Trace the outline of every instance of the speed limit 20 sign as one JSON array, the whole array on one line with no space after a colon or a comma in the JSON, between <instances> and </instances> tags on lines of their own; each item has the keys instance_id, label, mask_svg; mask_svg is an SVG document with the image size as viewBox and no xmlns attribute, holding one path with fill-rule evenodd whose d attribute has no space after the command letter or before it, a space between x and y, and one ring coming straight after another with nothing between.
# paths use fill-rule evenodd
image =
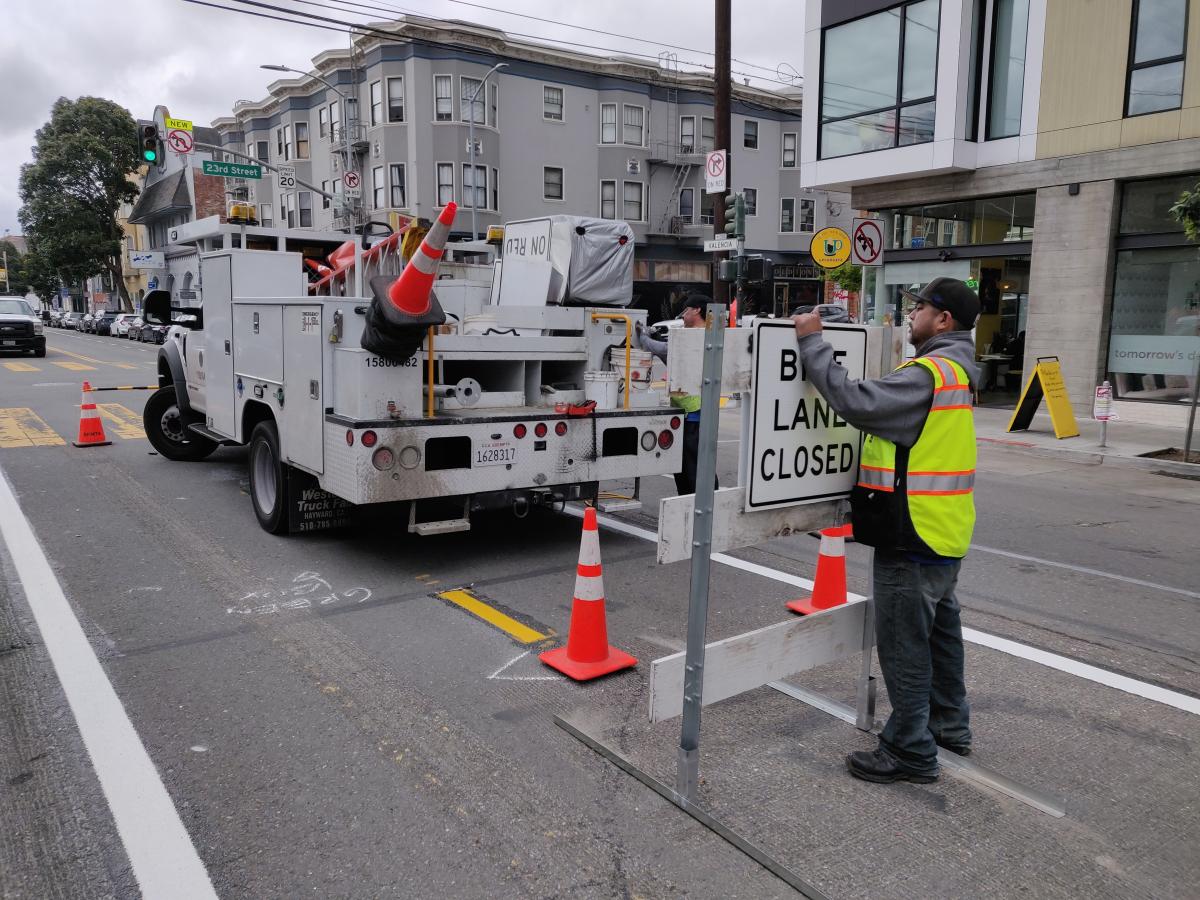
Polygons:
<instances>
[{"instance_id":1,"label":"speed limit 20 sign","mask_svg":"<svg viewBox=\"0 0 1200 900\"><path fill-rule=\"evenodd\" d=\"M277 186L281 189L290 189L296 187L296 171L295 167L287 166L280 166L277 170Z\"/></svg>"}]
</instances>

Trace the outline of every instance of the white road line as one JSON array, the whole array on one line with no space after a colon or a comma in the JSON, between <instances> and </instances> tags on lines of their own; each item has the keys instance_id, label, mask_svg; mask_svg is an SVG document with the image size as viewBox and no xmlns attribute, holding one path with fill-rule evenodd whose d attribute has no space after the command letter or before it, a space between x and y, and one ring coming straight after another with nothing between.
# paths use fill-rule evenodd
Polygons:
<instances>
[{"instance_id":1,"label":"white road line","mask_svg":"<svg viewBox=\"0 0 1200 900\"><path fill-rule=\"evenodd\" d=\"M1200 699L1128 677L1066 657L973 629L963 627L964 640L1020 658L1118 690L1200 716ZM807 590L813 587L812 580L720 553L713 553L712 560L743 571ZM597 515L598 523L608 529L652 542L657 542L657 533L605 515ZM567 506L565 512L582 518L582 511L577 507ZM859 600L861 595L848 594Z\"/></svg>"},{"instance_id":2,"label":"white road line","mask_svg":"<svg viewBox=\"0 0 1200 900\"><path fill-rule=\"evenodd\" d=\"M49 656L60 680L103 790L142 894L147 897L217 898L207 872L156 769L84 633L5 474L0 469L0 529Z\"/></svg>"},{"instance_id":3,"label":"white road line","mask_svg":"<svg viewBox=\"0 0 1200 900\"><path fill-rule=\"evenodd\" d=\"M1000 556L1068 570L1109 579L1193 598L1200 599L1200 593L1179 588L1072 564L1054 561L1004 550L972 544L970 549Z\"/></svg>"}]
</instances>

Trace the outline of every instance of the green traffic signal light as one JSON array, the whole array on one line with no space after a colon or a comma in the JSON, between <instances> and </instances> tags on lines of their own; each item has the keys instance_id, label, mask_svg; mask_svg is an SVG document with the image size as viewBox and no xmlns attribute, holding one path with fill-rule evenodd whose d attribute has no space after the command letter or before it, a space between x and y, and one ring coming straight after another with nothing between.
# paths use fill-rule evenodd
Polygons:
<instances>
[{"instance_id":1,"label":"green traffic signal light","mask_svg":"<svg viewBox=\"0 0 1200 900\"><path fill-rule=\"evenodd\" d=\"M146 162L157 162L157 149L147 148L143 150L143 157Z\"/></svg>"},{"instance_id":2,"label":"green traffic signal light","mask_svg":"<svg viewBox=\"0 0 1200 900\"><path fill-rule=\"evenodd\" d=\"M158 127L154 122L140 121L138 125L140 146L143 160L152 164L159 162L161 153Z\"/></svg>"}]
</instances>

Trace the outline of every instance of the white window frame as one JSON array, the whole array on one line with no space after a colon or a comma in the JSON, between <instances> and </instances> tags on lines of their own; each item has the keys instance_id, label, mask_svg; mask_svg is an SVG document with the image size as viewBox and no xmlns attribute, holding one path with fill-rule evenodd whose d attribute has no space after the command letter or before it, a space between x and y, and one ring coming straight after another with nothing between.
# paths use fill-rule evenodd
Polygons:
<instances>
[{"instance_id":1,"label":"white window frame","mask_svg":"<svg viewBox=\"0 0 1200 900\"><path fill-rule=\"evenodd\" d=\"M796 208L796 229L797 233L806 233L810 234L815 232L815 216L816 208L815 201L811 199L800 198L799 204ZM811 220L805 228L804 226L804 217L801 213L807 208L811 213Z\"/></svg>"},{"instance_id":2,"label":"white window frame","mask_svg":"<svg viewBox=\"0 0 1200 900\"><path fill-rule=\"evenodd\" d=\"M284 195L285 219L287 229L295 228L296 214L295 192L289 192Z\"/></svg>"},{"instance_id":3,"label":"white window frame","mask_svg":"<svg viewBox=\"0 0 1200 900\"><path fill-rule=\"evenodd\" d=\"M260 222L264 227L273 225L273 204L268 202L259 204L258 209Z\"/></svg>"},{"instance_id":4,"label":"white window frame","mask_svg":"<svg viewBox=\"0 0 1200 900\"><path fill-rule=\"evenodd\" d=\"M324 106L318 107L318 138L324 139L329 137L329 118L328 109Z\"/></svg>"},{"instance_id":5,"label":"white window frame","mask_svg":"<svg viewBox=\"0 0 1200 900\"><path fill-rule=\"evenodd\" d=\"M694 115L681 116L679 118L678 143L680 152L685 154L690 153L696 153L698 149L697 145L696 124L697 117ZM684 133L683 124L685 120L691 121L691 141L690 145L684 143Z\"/></svg>"},{"instance_id":6,"label":"white window frame","mask_svg":"<svg viewBox=\"0 0 1200 900\"><path fill-rule=\"evenodd\" d=\"M487 121L488 126L494 128L498 128L498 100L499 86L497 81L489 82L486 90L488 103L486 111Z\"/></svg>"},{"instance_id":7,"label":"white window frame","mask_svg":"<svg viewBox=\"0 0 1200 900\"><path fill-rule=\"evenodd\" d=\"M566 203L565 167L560 165L553 166L543 165L543 200L546 202L555 202ZM555 197L547 196L546 188L547 174L551 170L556 171L560 174L559 184L561 193L561 197Z\"/></svg>"},{"instance_id":8,"label":"white window frame","mask_svg":"<svg viewBox=\"0 0 1200 900\"><path fill-rule=\"evenodd\" d=\"M257 158L264 162L270 162L270 156L269 147L270 143L269 139L264 141L260 140L255 142L258 146ZM266 152L262 154L262 152L265 148Z\"/></svg>"},{"instance_id":9,"label":"white window frame","mask_svg":"<svg viewBox=\"0 0 1200 900\"><path fill-rule=\"evenodd\" d=\"M473 117L475 105L480 107L480 118L474 122L476 127L486 126L488 109L486 91L483 85L482 78L466 75L459 75L458 81L459 85L459 98L458 121L463 124L469 124L471 120L468 116L463 114L465 106L470 105L469 115ZM464 87L464 82L469 80L480 84L480 93L476 96L474 101L469 100Z\"/></svg>"},{"instance_id":10,"label":"white window frame","mask_svg":"<svg viewBox=\"0 0 1200 900\"><path fill-rule=\"evenodd\" d=\"M451 200L456 196L455 185L455 164L451 161L439 161L435 163L435 200L438 210L442 208ZM441 179L443 167L448 168L451 176L448 186L449 188L449 198L444 202L442 198L442 189L444 185Z\"/></svg>"},{"instance_id":11,"label":"white window frame","mask_svg":"<svg viewBox=\"0 0 1200 900\"><path fill-rule=\"evenodd\" d=\"M485 210L489 208L487 202L488 179L487 166L476 162L472 180L473 198L476 202L474 208ZM462 205L467 208L471 205L466 196L467 183L466 176L471 170L471 165L468 161L461 164L461 189ZM483 204L478 203L479 192L482 188L483 194ZM482 171L482 185L475 183Z\"/></svg>"},{"instance_id":12,"label":"white window frame","mask_svg":"<svg viewBox=\"0 0 1200 900\"><path fill-rule=\"evenodd\" d=\"M599 137L601 145L617 145L621 124L619 120L620 116L619 104L615 103L600 103L599 123L600 129ZM613 110L613 136L612 140L605 140L604 135L605 124L604 119L604 112L606 108Z\"/></svg>"},{"instance_id":13,"label":"white window frame","mask_svg":"<svg viewBox=\"0 0 1200 900\"><path fill-rule=\"evenodd\" d=\"M404 90L404 76L385 76L385 116L384 120L386 124L398 124L406 121L406 106ZM398 99L399 117L395 119L392 118L393 101L398 93ZM393 94L393 86L398 81L399 89Z\"/></svg>"},{"instance_id":14,"label":"white window frame","mask_svg":"<svg viewBox=\"0 0 1200 900\"><path fill-rule=\"evenodd\" d=\"M301 228L313 228L313 216L312 195L312 191L297 191L297 225ZM308 215L308 224L304 223L304 213L307 211ZM305 198L307 198L307 210L305 208Z\"/></svg>"},{"instance_id":15,"label":"white window frame","mask_svg":"<svg viewBox=\"0 0 1200 900\"><path fill-rule=\"evenodd\" d=\"M751 208L749 203L745 203L746 209L745 213L746 217L757 217L757 188L751 187L746 187L741 189L744 195L748 192L752 192L754 195L754 201L753 212L751 212Z\"/></svg>"},{"instance_id":16,"label":"white window frame","mask_svg":"<svg viewBox=\"0 0 1200 900\"><path fill-rule=\"evenodd\" d=\"M780 168L796 168L797 164L799 143L798 138L798 132L784 132L781 137L781 157ZM792 137L792 161L790 165L787 161L787 139Z\"/></svg>"},{"instance_id":17,"label":"white window frame","mask_svg":"<svg viewBox=\"0 0 1200 900\"><path fill-rule=\"evenodd\" d=\"M454 123L456 120L454 106L454 91L453 74L434 74L432 79L433 91L433 120L435 124L446 123ZM441 117L438 110L439 97L438 92L438 86L441 81L449 84L449 91L446 98L449 104L449 112L445 117Z\"/></svg>"},{"instance_id":18,"label":"white window frame","mask_svg":"<svg viewBox=\"0 0 1200 900\"><path fill-rule=\"evenodd\" d=\"M699 152L704 153L712 152L715 148L716 139L715 132L715 117L701 116L701 128L699 138ZM705 139L704 134L704 122L712 123L712 146L705 147L704 144Z\"/></svg>"},{"instance_id":19,"label":"white window frame","mask_svg":"<svg viewBox=\"0 0 1200 900\"><path fill-rule=\"evenodd\" d=\"M339 100L328 105L330 126L329 137L331 144L336 138L336 132L341 126L341 109Z\"/></svg>"},{"instance_id":20,"label":"white window frame","mask_svg":"<svg viewBox=\"0 0 1200 900\"><path fill-rule=\"evenodd\" d=\"M645 147L647 127L647 107L636 104L622 104L621 121L621 144L625 146ZM641 115L640 125L637 126L640 131L641 137L639 143L630 143L625 138L625 131L626 127L634 127L628 125L625 121L625 110L636 109L640 111Z\"/></svg>"},{"instance_id":21,"label":"white window frame","mask_svg":"<svg viewBox=\"0 0 1200 900\"><path fill-rule=\"evenodd\" d=\"M544 121L552 122L562 124L565 120L565 87L561 85L549 84L543 84L543 104L542 117ZM557 117L547 114L547 105L546 90L555 90L559 92L560 99L559 106L559 112Z\"/></svg>"},{"instance_id":22,"label":"white window frame","mask_svg":"<svg viewBox=\"0 0 1200 900\"><path fill-rule=\"evenodd\" d=\"M291 123L283 124L283 155L284 161L290 161L292 150L292 127Z\"/></svg>"},{"instance_id":23,"label":"white window frame","mask_svg":"<svg viewBox=\"0 0 1200 900\"><path fill-rule=\"evenodd\" d=\"M369 83L369 123L370 127L375 127L383 123L383 83L381 79L378 79Z\"/></svg>"},{"instance_id":24,"label":"white window frame","mask_svg":"<svg viewBox=\"0 0 1200 900\"><path fill-rule=\"evenodd\" d=\"M644 182L640 181L622 181L621 198L620 218L628 222L644 223L646 220L646 186ZM640 199L639 204L641 208L641 217L636 219L632 219L625 216L625 189L627 185L638 185L640 192Z\"/></svg>"},{"instance_id":25,"label":"white window frame","mask_svg":"<svg viewBox=\"0 0 1200 900\"><path fill-rule=\"evenodd\" d=\"M330 186L330 182L326 180L322 180L321 187L323 193L321 198L322 202L322 210L331 208L331 201L329 197L324 195L327 194L332 193Z\"/></svg>"},{"instance_id":26,"label":"white window frame","mask_svg":"<svg viewBox=\"0 0 1200 900\"><path fill-rule=\"evenodd\" d=\"M498 183L499 177L498 168L492 166L491 171L491 179L489 183L490 197L491 204L490 208L494 211L499 211L499 202Z\"/></svg>"},{"instance_id":27,"label":"white window frame","mask_svg":"<svg viewBox=\"0 0 1200 900\"><path fill-rule=\"evenodd\" d=\"M778 228L780 234L793 234L797 232L796 197L781 197L779 211ZM790 201L792 207L791 222L791 229L784 230L784 216L783 218L784 205Z\"/></svg>"},{"instance_id":28,"label":"white window frame","mask_svg":"<svg viewBox=\"0 0 1200 900\"><path fill-rule=\"evenodd\" d=\"M617 219L618 205L617 180L603 179L600 182L600 196L599 212L600 218L615 220ZM605 185L612 185L612 216L606 216L604 212L604 206L605 202L604 193L604 189Z\"/></svg>"},{"instance_id":29,"label":"white window frame","mask_svg":"<svg viewBox=\"0 0 1200 900\"><path fill-rule=\"evenodd\" d=\"M384 166L374 166L372 170L372 209L385 209L386 207L388 185Z\"/></svg>"},{"instance_id":30,"label":"white window frame","mask_svg":"<svg viewBox=\"0 0 1200 900\"><path fill-rule=\"evenodd\" d=\"M761 125L759 120L747 118L743 120L743 149L757 152L761 145ZM748 146L746 142L747 136L747 129L750 125L754 125L754 147Z\"/></svg>"},{"instance_id":31,"label":"white window frame","mask_svg":"<svg viewBox=\"0 0 1200 900\"><path fill-rule=\"evenodd\" d=\"M306 160L311 158L311 145L309 125L308 121L298 121L294 123L295 141L295 158L298 160ZM304 145L304 152L301 154L301 145L302 141ZM304 138L300 136L301 128L304 132Z\"/></svg>"},{"instance_id":32,"label":"white window frame","mask_svg":"<svg viewBox=\"0 0 1200 900\"><path fill-rule=\"evenodd\" d=\"M680 188L679 197L677 203L677 210L679 214L679 218L690 225L695 223L696 208L695 207L695 188L690 187ZM686 192L690 197L691 216L686 217L682 216L682 197Z\"/></svg>"},{"instance_id":33,"label":"white window frame","mask_svg":"<svg viewBox=\"0 0 1200 900\"><path fill-rule=\"evenodd\" d=\"M388 165L389 187L389 200L393 209L407 209L407 176L405 163L392 163ZM400 203L396 204L397 174L400 173Z\"/></svg>"}]
</instances>

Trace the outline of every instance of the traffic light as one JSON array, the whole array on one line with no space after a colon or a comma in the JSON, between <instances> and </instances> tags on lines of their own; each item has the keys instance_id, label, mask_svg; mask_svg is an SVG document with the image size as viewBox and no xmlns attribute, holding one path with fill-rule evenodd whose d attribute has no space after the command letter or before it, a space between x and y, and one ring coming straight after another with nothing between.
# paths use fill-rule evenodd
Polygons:
<instances>
[{"instance_id":1,"label":"traffic light","mask_svg":"<svg viewBox=\"0 0 1200 900\"><path fill-rule=\"evenodd\" d=\"M724 221L724 231L729 238L745 239L745 199L743 193L729 194L725 200Z\"/></svg>"},{"instance_id":2,"label":"traffic light","mask_svg":"<svg viewBox=\"0 0 1200 900\"><path fill-rule=\"evenodd\" d=\"M139 147L142 161L152 165L158 164L162 156L161 144L157 125L151 121L139 120L138 125L138 131Z\"/></svg>"}]
</instances>

